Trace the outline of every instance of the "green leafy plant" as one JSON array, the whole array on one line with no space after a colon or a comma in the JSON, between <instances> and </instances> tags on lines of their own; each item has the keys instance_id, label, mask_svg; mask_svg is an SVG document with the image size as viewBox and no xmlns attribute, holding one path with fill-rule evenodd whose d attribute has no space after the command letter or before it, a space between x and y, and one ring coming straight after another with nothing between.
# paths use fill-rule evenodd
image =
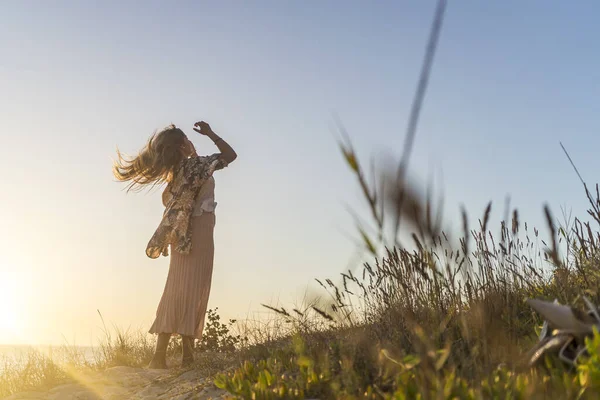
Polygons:
<instances>
[{"instance_id":1,"label":"green leafy plant","mask_svg":"<svg viewBox=\"0 0 600 400\"><path fill-rule=\"evenodd\" d=\"M213 309L209 309L207 313L207 321L204 328L202 338L198 344L198 349L202 351L228 352L232 352L236 350L236 346L241 343L242 339L241 335L233 335L231 332L232 325L236 323L236 320L230 319L227 325L221 322L221 317L217 314L218 308Z\"/></svg>"}]
</instances>

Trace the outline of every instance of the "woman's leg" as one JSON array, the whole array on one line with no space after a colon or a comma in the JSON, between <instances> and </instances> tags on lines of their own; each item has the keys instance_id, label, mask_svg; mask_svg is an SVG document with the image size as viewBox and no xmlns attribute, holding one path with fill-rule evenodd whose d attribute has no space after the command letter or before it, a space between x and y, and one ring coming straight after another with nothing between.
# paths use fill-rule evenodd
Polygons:
<instances>
[{"instance_id":1,"label":"woman's leg","mask_svg":"<svg viewBox=\"0 0 600 400\"><path fill-rule=\"evenodd\" d=\"M194 363L193 351L194 341L194 337L190 336L182 336L182 346L183 350L182 361L182 368L190 365Z\"/></svg>"},{"instance_id":2,"label":"woman's leg","mask_svg":"<svg viewBox=\"0 0 600 400\"><path fill-rule=\"evenodd\" d=\"M169 342L171 335L170 333L159 333L158 336L156 348L154 356L148 368L157 369L167 369L166 358L166 353Z\"/></svg>"}]
</instances>

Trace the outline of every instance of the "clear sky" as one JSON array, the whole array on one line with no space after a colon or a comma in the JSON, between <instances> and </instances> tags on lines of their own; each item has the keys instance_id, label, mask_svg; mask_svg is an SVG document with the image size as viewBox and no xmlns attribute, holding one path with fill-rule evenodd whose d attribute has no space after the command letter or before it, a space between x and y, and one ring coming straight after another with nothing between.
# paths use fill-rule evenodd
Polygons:
<instances>
[{"instance_id":1,"label":"clear sky","mask_svg":"<svg viewBox=\"0 0 600 400\"><path fill-rule=\"evenodd\" d=\"M180 2L145 1L21 1L3 2L0 8L0 167L3 172L0 241L0 343L93 343L99 332L98 308L110 324L146 330L152 322L168 270L168 259L150 260L143 251L161 216L160 192L127 195L111 175L111 161L117 145L126 153L136 153L153 131L173 122L187 131L201 153L213 153L214 145L191 130L193 122L204 119L238 151L239 158L231 167L218 173L215 274L209 307L219 307L225 317L241 317L261 309L260 303L299 301L316 278L335 277L354 260L353 226L343 204L360 208L358 187L341 159L332 130L332 111L344 122L363 160L400 154L405 126L435 5L435 1L260 1ZM541 204L548 200L555 210L566 204L581 216L586 206L582 190L558 143L565 143L586 179L593 184L600 162L595 153L600 146L600 54L598 45L600 4L596 1L563 2L555 1L456 1L449 5L410 169L422 179L443 174L447 221L454 219L462 202L476 218L490 199L497 205L492 217L500 219L505 196L509 193L526 221L542 223Z\"/></svg>"}]
</instances>

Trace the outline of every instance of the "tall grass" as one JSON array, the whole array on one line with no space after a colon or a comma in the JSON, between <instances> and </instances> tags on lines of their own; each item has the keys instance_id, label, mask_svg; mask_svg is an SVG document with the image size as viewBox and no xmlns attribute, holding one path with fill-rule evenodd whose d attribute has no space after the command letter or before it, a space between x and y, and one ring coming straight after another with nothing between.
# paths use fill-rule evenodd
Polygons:
<instances>
[{"instance_id":1,"label":"tall grass","mask_svg":"<svg viewBox=\"0 0 600 400\"><path fill-rule=\"evenodd\" d=\"M65 345L48 350L31 348L27 351L15 356L6 356L0 359L0 398L19 392L34 390L43 390L64 383L74 381L73 373L99 371L116 366L144 367L148 365L152 357L155 345L155 337L142 332L123 329L117 326L107 327L102 315L98 310L103 326L103 334L92 349L91 356L88 348ZM223 330L215 332L215 324L208 323L207 329L209 338L217 337L215 347L223 344L230 345L232 340ZM181 340L178 336L171 340L168 350L169 358L177 358L181 352ZM215 365L223 369L229 361L213 358ZM202 367L212 374L218 371L204 366ZM209 310L213 316L219 317L213 310ZM208 350L214 350L209 344ZM222 328L219 324L216 328Z\"/></svg>"},{"instance_id":2,"label":"tall grass","mask_svg":"<svg viewBox=\"0 0 600 400\"><path fill-rule=\"evenodd\" d=\"M72 357L74 351L64 352L59 350L47 355L36 351L30 351L17 357L6 357L0 361L0 398L3 398L13 393L39 388L49 387L68 380L67 366L72 366L83 367L85 364L79 356Z\"/></svg>"},{"instance_id":3,"label":"tall grass","mask_svg":"<svg viewBox=\"0 0 600 400\"><path fill-rule=\"evenodd\" d=\"M15 393L32 390L43 390L61 384L73 381L73 372L92 371L99 371L113 366L122 365L137 367L147 365L151 358L154 344L151 338L139 332L131 332L114 327L111 331L105 328L103 336L89 354L90 349L67 345L57 347L37 349L33 347L17 355L0 357L0 399Z\"/></svg>"},{"instance_id":4,"label":"tall grass","mask_svg":"<svg viewBox=\"0 0 600 400\"><path fill-rule=\"evenodd\" d=\"M549 374L556 379L549 382L526 368L527 352L536 341L541 321L525 302L527 298L545 298L575 305L584 294L597 304L600 300L600 252L600 191L596 185L595 197L584 187L590 206L587 215L592 222L565 215L565 223L559 224L546 206L547 235L522 222L516 209L508 213L510 219L501 221L499 233L490 232L491 202L474 230L470 228L466 211L462 215L462 235L455 241L441 229L441 221L431 200L420 198L416 186L387 177L369 183L351 146L342 144L342 151L363 192L374 229L359 227L358 232L373 262L365 263L359 271L346 271L337 279L316 280L329 295L326 302L307 304L303 310L266 306L293 328L283 345L248 354L248 362L236 372L218 377L218 384L236 394L261 398L283 398L298 395L351 398L366 394L378 399L412 390L437 396L446 387L476 398L494 392L522 396L544 395L549 390L559 390L561 394L592 393L590 387L583 387L580 380L556 367ZM412 246L401 246L398 232L388 229L398 219L411 228ZM504 389L491 387L502 381Z\"/></svg>"}]
</instances>

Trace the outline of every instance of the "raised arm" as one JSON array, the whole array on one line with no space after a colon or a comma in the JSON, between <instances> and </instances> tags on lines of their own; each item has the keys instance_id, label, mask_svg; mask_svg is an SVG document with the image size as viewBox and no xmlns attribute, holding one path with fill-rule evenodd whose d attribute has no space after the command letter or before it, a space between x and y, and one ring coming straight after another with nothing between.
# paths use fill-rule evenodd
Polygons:
<instances>
[{"instance_id":1,"label":"raised arm","mask_svg":"<svg viewBox=\"0 0 600 400\"><path fill-rule=\"evenodd\" d=\"M230 145L223 139L218 136L212 129L208 123L203 121L197 122L194 126L194 130L199 133L206 136L212 140L218 148L224 160L229 164L234 161L237 157L236 153Z\"/></svg>"}]
</instances>

